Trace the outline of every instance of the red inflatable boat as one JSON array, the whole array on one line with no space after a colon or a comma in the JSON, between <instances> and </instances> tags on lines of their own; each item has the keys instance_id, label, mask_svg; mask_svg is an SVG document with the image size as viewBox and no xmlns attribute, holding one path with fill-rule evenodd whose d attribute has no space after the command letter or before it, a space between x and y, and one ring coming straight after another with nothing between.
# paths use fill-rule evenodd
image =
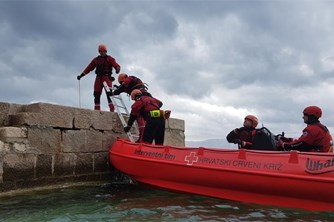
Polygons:
<instances>
[{"instance_id":1,"label":"red inflatable boat","mask_svg":"<svg viewBox=\"0 0 334 222\"><path fill-rule=\"evenodd\" d=\"M161 146L133 143L124 139L117 139L110 149L110 160L112 165L138 182L144 183L167 189L232 200L284 207L321 211L334 211L334 153L306 153L294 151L281 151L220 149Z\"/></svg>"}]
</instances>

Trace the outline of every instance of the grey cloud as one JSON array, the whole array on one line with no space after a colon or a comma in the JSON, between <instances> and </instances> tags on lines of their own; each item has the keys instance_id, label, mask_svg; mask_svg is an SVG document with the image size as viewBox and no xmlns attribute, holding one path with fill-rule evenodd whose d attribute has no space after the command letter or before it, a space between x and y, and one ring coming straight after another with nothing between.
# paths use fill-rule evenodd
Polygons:
<instances>
[{"instance_id":1,"label":"grey cloud","mask_svg":"<svg viewBox=\"0 0 334 222\"><path fill-rule=\"evenodd\" d=\"M141 76L153 75L153 79L142 79L151 84L150 89L158 89L150 93L154 95L161 93L179 98L185 98L190 102L205 102L254 112L260 116L262 121L278 130L285 125L303 125L300 114L304 106L316 102L326 110L327 115L324 120L328 120L334 110L325 102L320 89L327 83L325 94L330 97L333 93L328 89L334 84L333 71L334 67L333 52L333 1L205 1L73 1L0 1L0 40L3 46L0 52L0 95L5 101L25 103L32 101L49 101L69 105L77 105L78 83L75 76L80 73L97 53L97 45L102 42L107 44L109 53L115 57L122 67L122 71ZM95 74L92 73L81 81L82 102L91 109L93 101L92 88ZM239 126L241 121L236 122L225 112L220 125ZM191 109L202 121L215 122L210 113L200 113ZM175 113L187 112L188 107L173 107ZM204 135L200 126L195 132ZM191 127L196 127L197 122L191 122ZM167 96L166 103L172 103ZM316 92L310 93L313 88Z\"/></svg>"}]
</instances>

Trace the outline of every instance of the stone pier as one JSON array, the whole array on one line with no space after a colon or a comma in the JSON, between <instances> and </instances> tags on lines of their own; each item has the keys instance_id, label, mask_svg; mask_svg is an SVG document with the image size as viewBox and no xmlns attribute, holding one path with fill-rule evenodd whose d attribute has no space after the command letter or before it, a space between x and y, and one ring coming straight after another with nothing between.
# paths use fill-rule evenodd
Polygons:
<instances>
[{"instance_id":1,"label":"stone pier","mask_svg":"<svg viewBox=\"0 0 334 222\"><path fill-rule=\"evenodd\" d=\"M12 190L72 182L107 180L111 182L119 182L120 179L119 172L110 165L108 153L111 146L117 137L126 137L120 120L117 113L101 111L90 110L44 103L37 103L25 105L0 102L0 192ZM184 125L184 121L179 119L170 118L166 124L165 137L165 145L185 146Z\"/></svg>"}]
</instances>

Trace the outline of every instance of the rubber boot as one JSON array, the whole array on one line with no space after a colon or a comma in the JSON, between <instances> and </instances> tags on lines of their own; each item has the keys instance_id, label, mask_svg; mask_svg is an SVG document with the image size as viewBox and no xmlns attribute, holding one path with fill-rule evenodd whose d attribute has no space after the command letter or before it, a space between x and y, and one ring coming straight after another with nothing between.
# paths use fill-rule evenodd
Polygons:
<instances>
[{"instance_id":1,"label":"rubber boot","mask_svg":"<svg viewBox=\"0 0 334 222\"><path fill-rule=\"evenodd\" d=\"M100 104L95 104L94 109L96 110L100 110Z\"/></svg>"}]
</instances>

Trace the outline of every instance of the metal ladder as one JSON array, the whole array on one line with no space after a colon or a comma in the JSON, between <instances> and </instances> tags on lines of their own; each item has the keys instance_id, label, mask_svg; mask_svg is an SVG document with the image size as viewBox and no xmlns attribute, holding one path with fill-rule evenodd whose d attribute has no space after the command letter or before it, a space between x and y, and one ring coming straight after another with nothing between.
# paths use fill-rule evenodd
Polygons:
<instances>
[{"instance_id":1,"label":"metal ladder","mask_svg":"<svg viewBox=\"0 0 334 222\"><path fill-rule=\"evenodd\" d=\"M121 94L117 95L110 96L110 98L120 119L123 126L124 127L128 126L127 125L127 121L125 119L125 118L128 119L130 116L130 114L123 100ZM137 141L139 138L139 130L137 122L136 121L133 125L131 130L130 131L126 133L130 141L133 142ZM111 94L111 91L109 87L105 81L104 80L103 84L106 91L108 93L107 96Z\"/></svg>"}]
</instances>

